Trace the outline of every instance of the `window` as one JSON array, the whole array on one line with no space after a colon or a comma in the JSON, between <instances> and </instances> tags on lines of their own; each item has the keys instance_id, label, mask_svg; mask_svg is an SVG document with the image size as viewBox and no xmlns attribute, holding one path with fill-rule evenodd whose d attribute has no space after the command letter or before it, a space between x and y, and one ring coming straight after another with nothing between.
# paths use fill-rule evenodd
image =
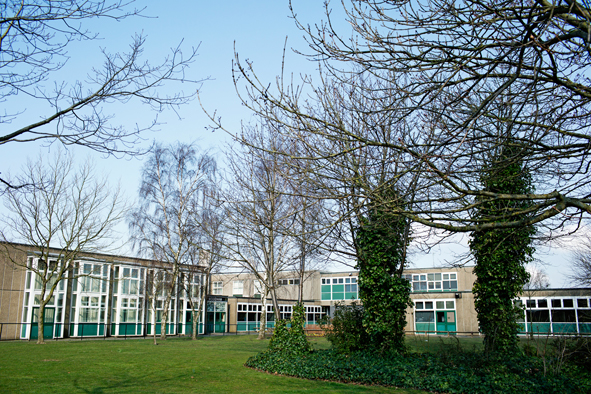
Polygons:
<instances>
[{"instance_id":1,"label":"window","mask_svg":"<svg viewBox=\"0 0 591 394\"><path fill-rule=\"evenodd\" d=\"M432 292L453 291L457 291L457 273L430 273L422 274L404 274L400 276L411 283L411 288L413 292Z\"/></svg>"},{"instance_id":2,"label":"window","mask_svg":"<svg viewBox=\"0 0 591 394\"><path fill-rule=\"evenodd\" d=\"M349 276L350 277L336 278L322 278L321 283L321 300L343 300L358 299L358 288L357 283L358 279L357 277Z\"/></svg>"},{"instance_id":3,"label":"window","mask_svg":"<svg viewBox=\"0 0 591 394\"><path fill-rule=\"evenodd\" d=\"M194 298L198 298L199 297L199 293L201 281L201 278L199 274L192 274L194 275L190 275L189 284L189 289L190 287L189 293L190 297Z\"/></svg>"},{"instance_id":4,"label":"window","mask_svg":"<svg viewBox=\"0 0 591 394\"><path fill-rule=\"evenodd\" d=\"M556 334L565 333L578 333L591 331L591 306L588 298L537 298L532 299L524 297L522 299L527 305L525 316L525 321L521 320L521 333L531 332L536 333L552 333Z\"/></svg>"},{"instance_id":5,"label":"window","mask_svg":"<svg viewBox=\"0 0 591 394\"><path fill-rule=\"evenodd\" d=\"M138 304L137 299L133 298L121 298L120 321L122 323L137 323L137 308Z\"/></svg>"},{"instance_id":6,"label":"window","mask_svg":"<svg viewBox=\"0 0 591 394\"><path fill-rule=\"evenodd\" d=\"M101 282L101 277L102 265L85 263L82 266L82 276L81 280L82 288L81 290L85 292L100 292Z\"/></svg>"},{"instance_id":7,"label":"window","mask_svg":"<svg viewBox=\"0 0 591 394\"><path fill-rule=\"evenodd\" d=\"M213 295L221 295L223 290L223 282L221 281L215 281L213 282L212 291Z\"/></svg>"},{"instance_id":8,"label":"window","mask_svg":"<svg viewBox=\"0 0 591 394\"><path fill-rule=\"evenodd\" d=\"M138 295L140 286L139 269L137 268L123 268L122 273L123 275L121 281L121 294L128 295Z\"/></svg>"},{"instance_id":9,"label":"window","mask_svg":"<svg viewBox=\"0 0 591 394\"><path fill-rule=\"evenodd\" d=\"M234 281L233 282L233 295L243 295L243 289L244 281L242 280L236 280Z\"/></svg>"},{"instance_id":10,"label":"window","mask_svg":"<svg viewBox=\"0 0 591 394\"><path fill-rule=\"evenodd\" d=\"M306 320L308 324L316 324L320 321L324 314L321 306L306 306Z\"/></svg>"},{"instance_id":11,"label":"window","mask_svg":"<svg viewBox=\"0 0 591 394\"><path fill-rule=\"evenodd\" d=\"M81 307L79 317L79 323L87 323L89 322L94 323L98 323L99 311L99 297L95 297L83 296L81 299Z\"/></svg>"},{"instance_id":12,"label":"window","mask_svg":"<svg viewBox=\"0 0 591 394\"><path fill-rule=\"evenodd\" d=\"M264 287L261 281L260 280L256 280L253 282L254 292L253 294L256 295L260 296L262 295L264 291Z\"/></svg>"},{"instance_id":13,"label":"window","mask_svg":"<svg viewBox=\"0 0 591 394\"><path fill-rule=\"evenodd\" d=\"M294 278L290 278L292 279L282 279L278 280L278 284L281 285L299 285L300 283L300 279Z\"/></svg>"}]
</instances>

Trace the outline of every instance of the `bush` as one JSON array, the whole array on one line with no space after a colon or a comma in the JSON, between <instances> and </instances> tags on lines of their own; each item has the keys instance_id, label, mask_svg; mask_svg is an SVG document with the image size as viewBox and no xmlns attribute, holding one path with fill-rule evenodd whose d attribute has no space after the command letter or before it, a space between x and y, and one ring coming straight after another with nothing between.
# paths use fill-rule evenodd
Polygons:
<instances>
[{"instance_id":1,"label":"bush","mask_svg":"<svg viewBox=\"0 0 591 394\"><path fill-rule=\"evenodd\" d=\"M370 350L354 352L348 355L343 354L331 349L312 353L287 356L276 352L264 352L247 360L247 366L270 372L310 379L318 379L365 384L392 386L446 393L505 393L509 394L576 393L591 393L591 378L586 370L572 365L564 373L544 376L541 361L537 358L520 355L513 357L479 353L433 354L403 354L392 352L381 356Z\"/></svg>"},{"instance_id":2,"label":"bush","mask_svg":"<svg viewBox=\"0 0 591 394\"><path fill-rule=\"evenodd\" d=\"M306 337L304 329L305 319L305 309L303 304L299 303L294 306L291 322L291 328L287 327L288 320L280 320L275 323L273 335L270 341L268 351L275 352L293 354L304 353L312 351L311 346Z\"/></svg>"},{"instance_id":3,"label":"bush","mask_svg":"<svg viewBox=\"0 0 591 394\"><path fill-rule=\"evenodd\" d=\"M363 326L363 320L364 312L363 307L355 302L349 305L343 303L337 302L335 308L334 315L332 319L321 325L326 337L336 351L347 354L351 352L366 348L370 342L368 333Z\"/></svg>"}]
</instances>

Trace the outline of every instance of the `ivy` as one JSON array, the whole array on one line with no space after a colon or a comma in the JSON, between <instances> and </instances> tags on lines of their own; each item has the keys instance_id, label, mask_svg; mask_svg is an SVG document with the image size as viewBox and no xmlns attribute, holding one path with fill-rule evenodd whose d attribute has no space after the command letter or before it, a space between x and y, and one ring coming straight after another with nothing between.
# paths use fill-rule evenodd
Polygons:
<instances>
[{"instance_id":1,"label":"ivy","mask_svg":"<svg viewBox=\"0 0 591 394\"><path fill-rule=\"evenodd\" d=\"M367 219L363 218L356 234L356 240L359 274L358 278L359 294L364 309L363 326L369 337L368 345L381 352L393 350L398 351L404 351L404 328L406 324L406 307L412 305L410 298L410 283L400 277L406 262L406 250L409 240L409 223L406 218L392 213L387 204L377 204L370 209ZM384 196L380 200L395 204L398 200L396 193L390 191L390 195Z\"/></svg>"},{"instance_id":2,"label":"ivy","mask_svg":"<svg viewBox=\"0 0 591 394\"><path fill-rule=\"evenodd\" d=\"M524 265L532 260L534 249L529 242L536 231L533 226L475 232L471 234L470 247L476 262L474 272L477 277L473 290L480 329L484 335L485 352L495 351L506 353L516 351L518 344L517 334L520 328L515 318L524 311L513 304L513 300L520 294L529 277ZM506 143L500 147L499 152L493 159L490 165L484 168L481 177L485 190L497 193L524 194L533 192L530 172L523 166L522 151ZM509 217L513 211L522 209L528 204L521 201L491 200L481 199L476 217L478 221L485 222L492 219L499 220L515 220L514 216Z\"/></svg>"},{"instance_id":3,"label":"ivy","mask_svg":"<svg viewBox=\"0 0 591 394\"><path fill-rule=\"evenodd\" d=\"M305 321L305 309L302 303L299 303L294 306L291 320L280 320L275 323L274 332L269 344L268 351L290 354L306 353L312 351L311 345L308 341L304 331ZM286 327L289 321L291 327Z\"/></svg>"},{"instance_id":4,"label":"ivy","mask_svg":"<svg viewBox=\"0 0 591 394\"><path fill-rule=\"evenodd\" d=\"M354 302L349 305L340 302L336 302L333 316L330 320L330 324L322 324L325 336L335 350L342 353L348 354L355 351L363 349L369 344L369 336L363 325L364 310L363 306Z\"/></svg>"}]
</instances>

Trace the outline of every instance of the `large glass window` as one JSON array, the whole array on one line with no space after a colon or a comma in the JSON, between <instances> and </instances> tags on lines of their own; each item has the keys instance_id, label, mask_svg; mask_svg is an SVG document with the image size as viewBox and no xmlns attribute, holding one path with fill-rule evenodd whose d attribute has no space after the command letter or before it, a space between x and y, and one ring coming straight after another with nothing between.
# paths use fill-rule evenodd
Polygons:
<instances>
[{"instance_id":1,"label":"large glass window","mask_svg":"<svg viewBox=\"0 0 591 394\"><path fill-rule=\"evenodd\" d=\"M521 322L521 332L524 333L528 332L546 335L550 333L561 334L591 333L591 321L587 318L591 313L591 304L588 298L579 297L575 298L569 297L562 298L558 297L549 298L535 297L523 297L522 300L525 305L525 321Z\"/></svg>"}]
</instances>

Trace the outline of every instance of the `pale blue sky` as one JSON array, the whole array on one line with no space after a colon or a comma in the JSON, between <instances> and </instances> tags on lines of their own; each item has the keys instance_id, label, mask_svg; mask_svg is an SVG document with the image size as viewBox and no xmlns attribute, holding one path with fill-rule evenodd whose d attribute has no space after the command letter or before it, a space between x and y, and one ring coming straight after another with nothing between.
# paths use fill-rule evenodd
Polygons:
<instances>
[{"instance_id":1,"label":"pale blue sky","mask_svg":"<svg viewBox=\"0 0 591 394\"><path fill-rule=\"evenodd\" d=\"M230 131L238 131L242 122L249 122L252 116L240 103L233 86L231 68L235 45L242 60L249 59L253 63L259 79L272 84L281 70L283 47L287 36L286 69L296 75L315 72L316 64L292 52L291 47L306 53L307 45L292 19L287 0L169 1L148 0L138 2L137 7L146 6L145 18L132 18L119 22L100 20L90 22L86 26L100 34L101 40L73 44L68 48L70 59L63 71L57 76L71 82L76 79L83 80L88 70L93 66L100 67L102 47L111 52L125 51L135 33L143 33L147 38L144 57L155 63L182 41L182 48L199 47L198 57L186 76L191 79L211 78L204 82L200 90L201 101L208 111L216 111ZM191 105L179 108L180 121L172 111L161 115L159 131L143 134L148 145L154 140L166 143L177 141L190 142L196 141L204 148L215 150L228 140L227 135L220 131L212 133L204 129L210 122L195 100ZM108 174L114 184L119 180L129 200L136 199L142 159L125 159L105 158L85 148L69 148L80 161L90 155L94 158L100 171ZM31 143L14 143L2 147L1 172L17 173L28 157L34 159L39 153L48 154L54 149ZM551 253L539 253L538 257L549 264L547 268L553 288L566 285L564 277L569 256L566 249L553 249ZM116 115L116 122L126 125L145 124L154 117L148 109L134 104L107 109ZM315 24L325 19L323 1L315 0L293 0L294 9L303 23ZM429 256L414 255L417 266L443 266L445 261L454 261L453 251L462 251L457 245L447 245L433 250ZM14 108L26 111L27 117L22 121L29 123L41 114L47 114L47 109L22 97L15 97L3 105L7 109ZM333 17L339 29L349 36L349 26L344 20L340 2L333 2ZM0 125L2 135L8 131L7 125ZM48 81L46 86L51 86L54 81ZM10 128L18 126L16 121Z\"/></svg>"}]
</instances>

